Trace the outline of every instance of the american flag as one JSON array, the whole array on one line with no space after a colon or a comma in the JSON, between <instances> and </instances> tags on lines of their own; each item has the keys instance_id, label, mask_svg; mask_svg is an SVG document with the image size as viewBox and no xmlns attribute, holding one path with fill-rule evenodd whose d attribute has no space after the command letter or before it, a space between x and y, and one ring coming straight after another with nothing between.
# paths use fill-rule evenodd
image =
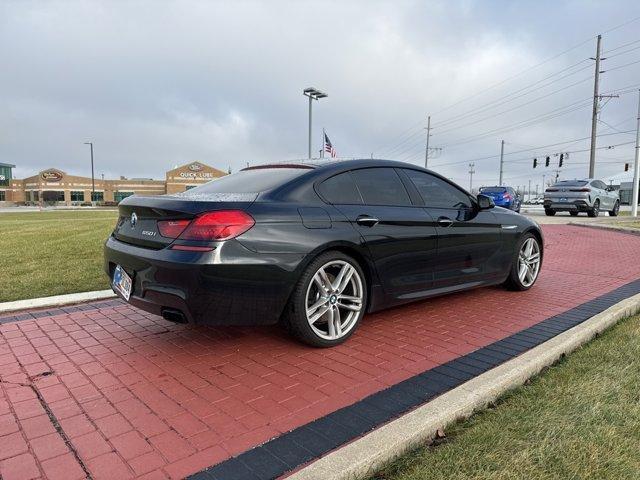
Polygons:
<instances>
[{"instance_id":1,"label":"american flag","mask_svg":"<svg viewBox=\"0 0 640 480\"><path fill-rule=\"evenodd\" d=\"M324 133L324 151L330 154L331 157L334 158L337 156L336 150L333 147L326 133Z\"/></svg>"}]
</instances>

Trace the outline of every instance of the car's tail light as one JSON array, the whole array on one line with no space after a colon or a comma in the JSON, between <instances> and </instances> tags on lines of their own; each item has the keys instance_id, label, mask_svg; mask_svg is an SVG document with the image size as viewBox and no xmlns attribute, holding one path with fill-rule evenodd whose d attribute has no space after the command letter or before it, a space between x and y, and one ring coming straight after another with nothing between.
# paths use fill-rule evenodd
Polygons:
<instances>
[{"instance_id":1,"label":"car's tail light","mask_svg":"<svg viewBox=\"0 0 640 480\"><path fill-rule=\"evenodd\" d=\"M159 221L157 224L160 235L167 238L171 238L175 239L179 237L191 221L189 220L171 220L167 221Z\"/></svg>"},{"instance_id":2,"label":"car's tail light","mask_svg":"<svg viewBox=\"0 0 640 480\"><path fill-rule=\"evenodd\" d=\"M570 189L571 192L591 192L591 189L589 188L579 188L575 189Z\"/></svg>"},{"instance_id":3,"label":"car's tail light","mask_svg":"<svg viewBox=\"0 0 640 480\"><path fill-rule=\"evenodd\" d=\"M547 187L546 192L555 192L560 191L556 188L548 188Z\"/></svg>"},{"instance_id":4,"label":"car's tail light","mask_svg":"<svg viewBox=\"0 0 640 480\"><path fill-rule=\"evenodd\" d=\"M252 228L255 223L254 219L245 212L238 210L219 210L221 211L208 212L196 217L178 237L181 240L218 241L230 239L238 236Z\"/></svg>"}]
</instances>

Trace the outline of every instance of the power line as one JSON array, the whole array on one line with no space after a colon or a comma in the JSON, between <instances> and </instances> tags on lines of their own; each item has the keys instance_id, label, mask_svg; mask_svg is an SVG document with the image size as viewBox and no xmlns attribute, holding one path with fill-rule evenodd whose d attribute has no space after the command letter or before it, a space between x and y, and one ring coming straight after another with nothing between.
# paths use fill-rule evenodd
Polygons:
<instances>
[{"instance_id":1,"label":"power line","mask_svg":"<svg viewBox=\"0 0 640 480\"><path fill-rule=\"evenodd\" d=\"M573 75L591 67L591 65L588 65L571 73L561 77L553 81L534 89L510 99L497 103L498 100L505 99L510 97L542 82L578 65L579 65L589 60L584 58L584 60L551 75L502 97L473 109L437 123L435 128L439 128L450 123L454 123L457 119L470 116L473 116L496 107L510 102L553 84L563 79Z\"/></svg>"},{"instance_id":2,"label":"power line","mask_svg":"<svg viewBox=\"0 0 640 480\"><path fill-rule=\"evenodd\" d=\"M442 134L479 123L491 118L505 114L536 102L543 99L583 83L591 79L591 75L579 81L549 93L526 102L502 111L493 114L474 121L469 123L443 130L438 133Z\"/></svg>"}]
</instances>

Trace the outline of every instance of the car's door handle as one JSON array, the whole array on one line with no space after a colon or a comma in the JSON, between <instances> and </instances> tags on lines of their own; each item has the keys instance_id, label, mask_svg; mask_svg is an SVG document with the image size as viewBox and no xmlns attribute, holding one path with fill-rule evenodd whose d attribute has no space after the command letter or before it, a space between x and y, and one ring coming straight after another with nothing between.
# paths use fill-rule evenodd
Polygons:
<instances>
[{"instance_id":1,"label":"car's door handle","mask_svg":"<svg viewBox=\"0 0 640 480\"><path fill-rule=\"evenodd\" d=\"M360 215L356 220L357 224L365 226L372 227L379 223L379 219L365 215Z\"/></svg>"},{"instance_id":2,"label":"car's door handle","mask_svg":"<svg viewBox=\"0 0 640 480\"><path fill-rule=\"evenodd\" d=\"M437 221L438 225L442 227L448 227L452 225L454 221L447 217L442 216L437 219Z\"/></svg>"}]
</instances>

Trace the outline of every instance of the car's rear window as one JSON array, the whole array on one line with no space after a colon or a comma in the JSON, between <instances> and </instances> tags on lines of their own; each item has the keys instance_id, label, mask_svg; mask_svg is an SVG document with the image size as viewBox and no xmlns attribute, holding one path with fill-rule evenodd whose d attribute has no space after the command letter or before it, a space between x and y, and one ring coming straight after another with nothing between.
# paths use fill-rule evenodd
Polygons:
<instances>
[{"instance_id":1,"label":"car's rear window","mask_svg":"<svg viewBox=\"0 0 640 480\"><path fill-rule=\"evenodd\" d=\"M481 193L503 193L507 191L508 190L504 187L482 187L480 190Z\"/></svg>"},{"instance_id":2,"label":"car's rear window","mask_svg":"<svg viewBox=\"0 0 640 480\"><path fill-rule=\"evenodd\" d=\"M553 186L556 187L582 187L587 185L589 183L586 181L575 181L577 180L570 181L566 180L568 181L562 181L558 182Z\"/></svg>"},{"instance_id":3,"label":"car's rear window","mask_svg":"<svg viewBox=\"0 0 640 480\"><path fill-rule=\"evenodd\" d=\"M215 193L258 193L271 190L310 171L305 168L260 168L244 170L218 178L188 191L190 195L210 194Z\"/></svg>"}]
</instances>

